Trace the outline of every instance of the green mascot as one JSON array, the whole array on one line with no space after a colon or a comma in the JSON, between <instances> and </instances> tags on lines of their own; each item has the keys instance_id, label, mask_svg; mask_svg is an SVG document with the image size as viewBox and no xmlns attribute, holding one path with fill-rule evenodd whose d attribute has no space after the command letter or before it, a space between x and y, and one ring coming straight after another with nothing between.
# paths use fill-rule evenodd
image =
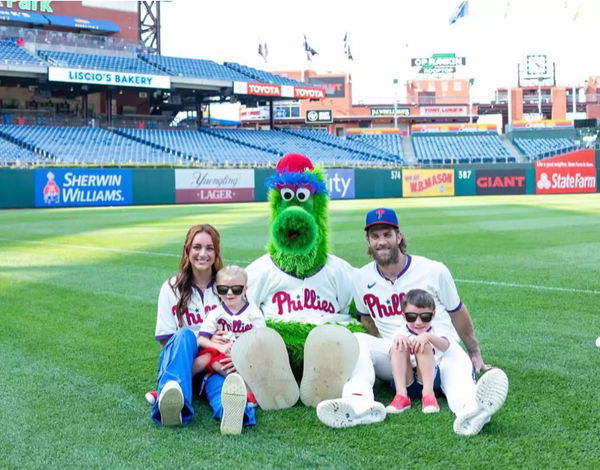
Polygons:
<instances>
[{"instance_id":1,"label":"green mascot","mask_svg":"<svg viewBox=\"0 0 600 470\"><path fill-rule=\"evenodd\" d=\"M264 314L269 328L254 329L240 337L232 350L232 359L237 369L250 386L263 409L279 409L293 406L299 398L306 406L316 406L320 401L341 396L342 387L350 376L358 355L358 344L351 331L364 331L348 312L352 298L352 276L355 269L345 261L329 253L328 236L328 200L326 178L323 170L313 165L308 157L298 154L287 154L278 162L275 175L268 181L270 209L270 236L266 253L248 266L248 300L258 306ZM292 371L302 376L299 389Z\"/></svg>"}]
</instances>

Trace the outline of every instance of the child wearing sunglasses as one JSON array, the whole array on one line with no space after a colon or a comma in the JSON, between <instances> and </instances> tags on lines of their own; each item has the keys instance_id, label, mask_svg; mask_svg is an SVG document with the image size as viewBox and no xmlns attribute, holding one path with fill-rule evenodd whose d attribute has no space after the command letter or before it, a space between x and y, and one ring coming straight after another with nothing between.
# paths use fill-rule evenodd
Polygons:
<instances>
[{"instance_id":1,"label":"child wearing sunglasses","mask_svg":"<svg viewBox=\"0 0 600 470\"><path fill-rule=\"evenodd\" d=\"M254 304L249 303L246 298L247 284L247 275L245 270L238 266L231 265L223 268L217 272L214 289L220 299L221 304L207 315L198 333L199 356L207 355L210 357L208 361L207 370L214 374L206 379L204 391L213 409L215 418L221 418L221 433L238 434L241 430L241 423L229 424L230 418L223 413L223 406L221 402L227 399L224 383L235 382L236 394L240 395L240 390L244 391L243 397L246 408L243 425L255 424L254 409L257 405L256 400L251 392L238 374L230 374L222 365L220 361L224 358L229 357L232 344L241 334L254 328L267 326L262 313ZM225 331L229 341L224 342L214 341L211 337L219 330ZM230 407L239 410L239 406ZM220 394L223 387L223 398ZM238 419L234 416L231 421Z\"/></svg>"},{"instance_id":2,"label":"child wearing sunglasses","mask_svg":"<svg viewBox=\"0 0 600 470\"><path fill-rule=\"evenodd\" d=\"M437 382L439 389L439 370L437 366L442 355L450 345L449 340L445 337L437 335L431 323L435 315L435 299L427 292L420 289L413 289L406 293L401 302L402 312L406 323L397 330L393 340L390 355L392 370L396 392L394 399L386 408L387 413L400 413L410 408L412 398L422 395L422 412L427 413L437 413L440 409L434 393L434 383Z\"/></svg>"}]
</instances>

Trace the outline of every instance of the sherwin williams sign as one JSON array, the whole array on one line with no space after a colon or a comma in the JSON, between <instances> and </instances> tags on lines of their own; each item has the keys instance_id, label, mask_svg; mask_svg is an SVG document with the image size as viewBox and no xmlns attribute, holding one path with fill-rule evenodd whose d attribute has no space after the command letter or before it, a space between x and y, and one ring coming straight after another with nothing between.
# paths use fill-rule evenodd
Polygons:
<instances>
[{"instance_id":1,"label":"sherwin williams sign","mask_svg":"<svg viewBox=\"0 0 600 470\"><path fill-rule=\"evenodd\" d=\"M403 197L441 196L454 196L454 170L436 169L423 169L421 170L411 169L402 170L402 179Z\"/></svg>"},{"instance_id":2,"label":"sherwin williams sign","mask_svg":"<svg viewBox=\"0 0 600 470\"><path fill-rule=\"evenodd\" d=\"M234 202L249 201L254 201L254 170L200 170L176 169L175 175L176 203Z\"/></svg>"},{"instance_id":3,"label":"sherwin williams sign","mask_svg":"<svg viewBox=\"0 0 600 470\"><path fill-rule=\"evenodd\" d=\"M355 176L354 169L326 169L327 185L329 195L331 199L353 199L355 196Z\"/></svg>"},{"instance_id":4,"label":"sherwin williams sign","mask_svg":"<svg viewBox=\"0 0 600 470\"><path fill-rule=\"evenodd\" d=\"M107 85L148 88L154 88L169 89L171 84L169 76L118 72L111 71L70 68L49 67L48 72L48 80L53 81L77 83Z\"/></svg>"},{"instance_id":5,"label":"sherwin williams sign","mask_svg":"<svg viewBox=\"0 0 600 470\"><path fill-rule=\"evenodd\" d=\"M35 207L103 206L122 205L132 204L132 181L131 170L125 169L53 169L35 169Z\"/></svg>"},{"instance_id":6,"label":"sherwin williams sign","mask_svg":"<svg viewBox=\"0 0 600 470\"><path fill-rule=\"evenodd\" d=\"M535 165L536 181L536 194L542 194L569 193L591 193L597 191L597 179L594 150L590 149L585 149L541 160L536 161Z\"/></svg>"}]
</instances>

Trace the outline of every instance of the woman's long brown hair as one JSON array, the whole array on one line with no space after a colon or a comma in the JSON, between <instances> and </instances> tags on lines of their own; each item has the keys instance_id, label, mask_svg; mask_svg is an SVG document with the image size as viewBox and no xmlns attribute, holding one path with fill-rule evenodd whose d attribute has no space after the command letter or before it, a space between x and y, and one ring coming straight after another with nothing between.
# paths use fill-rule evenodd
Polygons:
<instances>
[{"instance_id":1,"label":"woman's long brown hair","mask_svg":"<svg viewBox=\"0 0 600 470\"><path fill-rule=\"evenodd\" d=\"M179 292L179 300L176 307L176 312L179 328L183 327L183 314L187 311L189 303L193 293L193 273L189 255L195 236L199 233L206 232L211 238L215 253L215 260L212 266L212 279L214 280L216 274L223 266L220 251L220 234L212 225L206 224L199 224L193 226L188 230L183 248L182 255L179 266L179 272L177 273L174 285L171 286L176 294Z\"/></svg>"}]
</instances>

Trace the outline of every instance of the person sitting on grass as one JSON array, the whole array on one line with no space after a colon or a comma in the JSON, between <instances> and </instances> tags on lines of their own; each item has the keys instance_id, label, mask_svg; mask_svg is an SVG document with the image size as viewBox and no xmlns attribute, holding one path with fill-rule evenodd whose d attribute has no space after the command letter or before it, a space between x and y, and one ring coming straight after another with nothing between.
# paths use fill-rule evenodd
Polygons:
<instances>
[{"instance_id":1,"label":"person sitting on grass","mask_svg":"<svg viewBox=\"0 0 600 470\"><path fill-rule=\"evenodd\" d=\"M213 416L221 420L221 433L226 434L239 434L243 425L252 425L256 423L255 415L256 399L240 376L223 364L229 357L232 344L239 336L252 329L266 326L262 312L254 305L246 300L247 276L245 269L233 265L225 267L218 271L214 288L222 303L207 315L198 333L199 358L207 363L207 370L212 374L205 379L204 392L213 410ZM229 339L226 343L216 341L211 338L219 331L223 331Z\"/></svg>"},{"instance_id":2,"label":"person sitting on grass","mask_svg":"<svg viewBox=\"0 0 600 470\"><path fill-rule=\"evenodd\" d=\"M401 413L411 407L411 399L422 395L422 412L427 413L437 413L440 409L434 393L434 383L440 384L438 363L444 351L448 349L450 342L446 337L437 335L430 323L435 315L435 301L432 295L422 289L412 289L401 300L402 311L406 324L399 327L394 337L390 351L391 364L396 393L392 401L386 408L387 413Z\"/></svg>"}]
</instances>

